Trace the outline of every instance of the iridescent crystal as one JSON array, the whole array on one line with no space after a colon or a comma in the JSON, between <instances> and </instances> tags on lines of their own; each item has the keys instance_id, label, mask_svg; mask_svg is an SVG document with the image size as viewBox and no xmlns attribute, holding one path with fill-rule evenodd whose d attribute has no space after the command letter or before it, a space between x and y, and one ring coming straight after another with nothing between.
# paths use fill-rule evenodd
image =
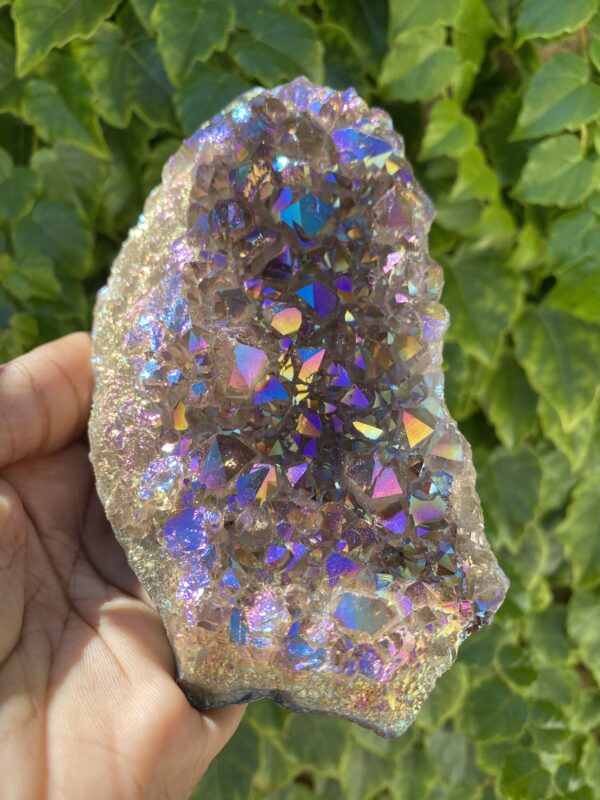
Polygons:
<instances>
[{"instance_id":1,"label":"iridescent crystal","mask_svg":"<svg viewBox=\"0 0 600 800\"><path fill-rule=\"evenodd\" d=\"M444 405L441 350L449 315L439 301L443 274L427 253L427 234L434 212L404 156L403 143L384 111L368 108L352 89L341 93L300 79L277 89L248 92L186 141L164 169L163 184L150 195L143 214L121 250L96 310L94 343L97 384L90 434L99 491L111 521L133 567L161 613L177 659L180 683L192 703L203 709L270 696L292 710L337 714L386 735L399 735L411 723L438 678L451 664L464 637L490 620L505 596L507 582L484 536L470 449Z\"/></svg>"}]
</instances>

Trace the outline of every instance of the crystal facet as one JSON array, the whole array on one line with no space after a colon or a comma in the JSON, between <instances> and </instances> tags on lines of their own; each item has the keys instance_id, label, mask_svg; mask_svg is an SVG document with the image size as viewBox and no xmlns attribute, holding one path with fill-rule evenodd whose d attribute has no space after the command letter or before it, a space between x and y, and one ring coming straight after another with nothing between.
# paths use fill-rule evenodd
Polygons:
<instances>
[{"instance_id":1,"label":"crystal facet","mask_svg":"<svg viewBox=\"0 0 600 800\"><path fill-rule=\"evenodd\" d=\"M300 79L276 89L248 92L186 141L165 167L162 184L148 198L144 212L116 259L107 288L100 293L95 316L94 357L97 383L90 435L99 493L130 562L159 609L175 653L180 684L197 707L215 707L269 696L293 710L336 714L386 735L400 735L411 723L441 673L450 666L464 637L492 619L508 586L484 536L470 449L445 407L440 353L449 316L439 301L443 275L426 250L433 210L404 156L403 143L384 111L369 108L353 90L338 92Z\"/></svg>"}]
</instances>

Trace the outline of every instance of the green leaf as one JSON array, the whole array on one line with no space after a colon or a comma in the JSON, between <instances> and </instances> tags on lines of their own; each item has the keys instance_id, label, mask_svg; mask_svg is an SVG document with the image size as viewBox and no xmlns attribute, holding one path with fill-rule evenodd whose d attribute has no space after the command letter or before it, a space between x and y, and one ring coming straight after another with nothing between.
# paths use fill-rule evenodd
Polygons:
<instances>
[{"instance_id":1,"label":"green leaf","mask_svg":"<svg viewBox=\"0 0 600 800\"><path fill-rule=\"evenodd\" d=\"M588 53L591 60L597 70L600 71L600 13L593 18L588 27L588 30L591 37L591 40L588 47Z\"/></svg>"},{"instance_id":2,"label":"green leaf","mask_svg":"<svg viewBox=\"0 0 600 800\"><path fill-rule=\"evenodd\" d=\"M7 151L0 147L0 181L6 180L11 174L13 170L13 161L10 155Z\"/></svg>"},{"instance_id":3,"label":"green leaf","mask_svg":"<svg viewBox=\"0 0 600 800\"><path fill-rule=\"evenodd\" d=\"M427 101L432 99L451 83L459 61L458 53L455 49L445 44L446 35L444 28L431 26L424 30L410 31L397 36L384 60L379 78L379 89L383 97L388 101L401 100L409 102L417 100Z\"/></svg>"},{"instance_id":4,"label":"green leaf","mask_svg":"<svg viewBox=\"0 0 600 800\"><path fill-rule=\"evenodd\" d=\"M590 734L585 743L582 758L582 766L584 770L590 786L597 787L600 785L600 745L596 736Z\"/></svg>"},{"instance_id":5,"label":"green leaf","mask_svg":"<svg viewBox=\"0 0 600 800\"><path fill-rule=\"evenodd\" d=\"M304 715L295 715L290 718L287 730L287 737L294 754L302 763L309 764L314 768L329 771L335 774L346 743L348 729L344 722L332 717L321 717L317 718Z\"/></svg>"},{"instance_id":6,"label":"green leaf","mask_svg":"<svg viewBox=\"0 0 600 800\"><path fill-rule=\"evenodd\" d=\"M319 0L319 4L322 8L327 22L343 28L352 44L358 52L361 61L366 62L370 70L378 63L385 53L387 46L386 38L388 9L386 0L355 0L349 3L344 0Z\"/></svg>"},{"instance_id":7,"label":"green leaf","mask_svg":"<svg viewBox=\"0 0 600 800\"><path fill-rule=\"evenodd\" d=\"M448 336L452 341L458 341L473 356L488 366L492 364L499 350L503 337L520 305L520 285L517 276L505 269L503 257L493 252L462 250L456 254L446 269L443 301L450 312L451 320Z\"/></svg>"},{"instance_id":8,"label":"green leaf","mask_svg":"<svg viewBox=\"0 0 600 800\"><path fill-rule=\"evenodd\" d=\"M432 732L425 738L425 748L433 765L434 763L439 773L444 776L444 781L446 785L460 786L464 792L469 784L477 784L481 777L475 763L474 748L468 737L463 734L440 729Z\"/></svg>"},{"instance_id":9,"label":"green leaf","mask_svg":"<svg viewBox=\"0 0 600 800\"><path fill-rule=\"evenodd\" d=\"M551 38L561 34L574 32L588 21L597 9L597 0L570 0L566 2L562 0L523 0L517 23L519 38L518 45L531 38Z\"/></svg>"},{"instance_id":10,"label":"green leaf","mask_svg":"<svg viewBox=\"0 0 600 800\"><path fill-rule=\"evenodd\" d=\"M248 724L243 721L231 740L209 767L190 800L203 800L207 798L214 800L247 800L253 776L258 766L259 752L259 743L255 730Z\"/></svg>"},{"instance_id":11,"label":"green leaf","mask_svg":"<svg viewBox=\"0 0 600 800\"><path fill-rule=\"evenodd\" d=\"M562 269L567 266L589 259L593 260L600 249L600 218L591 211L582 209L568 212L557 217L552 223L549 231L548 254L550 265L556 269Z\"/></svg>"},{"instance_id":12,"label":"green leaf","mask_svg":"<svg viewBox=\"0 0 600 800\"><path fill-rule=\"evenodd\" d=\"M289 784L301 767L292 753L288 752L285 742L272 736L264 735L259 735L259 768L253 779L254 785L261 791L261 796L265 796L269 793Z\"/></svg>"},{"instance_id":13,"label":"green leaf","mask_svg":"<svg viewBox=\"0 0 600 800\"><path fill-rule=\"evenodd\" d=\"M348 739L346 748L342 757L339 769L340 780L344 791L344 800L361 800L383 790L393 782L394 760L377 755L362 748L352 739Z\"/></svg>"},{"instance_id":14,"label":"green leaf","mask_svg":"<svg viewBox=\"0 0 600 800\"><path fill-rule=\"evenodd\" d=\"M438 680L433 691L425 703L418 717L419 724L429 728L439 728L447 720L456 714L461 708L469 689L469 670L464 664L457 662L453 667L442 675Z\"/></svg>"},{"instance_id":15,"label":"green leaf","mask_svg":"<svg viewBox=\"0 0 600 800\"><path fill-rule=\"evenodd\" d=\"M541 468L535 452L526 446L521 446L512 453L500 447L493 451L485 467L479 473L477 486L484 506L486 520L491 523L502 541L510 547L514 547L528 522L534 518L538 501L541 476Z\"/></svg>"},{"instance_id":16,"label":"green leaf","mask_svg":"<svg viewBox=\"0 0 600 800\"><path fill-rule=\"evenodd\" d=\"M481 684L470 693L462 710L462 725L467 732L478 740L484 742L506 739L515 740L524 728L527 717L527 708L523 699L518 695L513 693L505 684L498 680L490 680Z\"/></svg>"},{"instance_id":17,"label":"green leaf","mask_svg":"<svg viewBox=\"0 0 600 800\"><path fill-rule=\"evenodd\" d=\"M468 62L479 67L485 56L487 39L496 31L496 26L490 13L483 0L461 0L459 13L456 19L453 40L462 60Z\"/></svg>"},{"instance_id":18,"label":"green leaf","mask_svg":"<svg viewBox=\"0 0 600 800\"><path fill-rule=\"evenodd\" d=\"M548 664L554 665L566 662L570 656L570 648L566 633L566 610L564 605L555 605L538 614L532 615L527 620L528 626L527 633L531 655L537 665Z\"/></svg>"},{"instance_id":19,"label":"green leaf","mask_svg":"<svg viewBox=\"0 0 600 800\"><path fill-rule=\"evenodd\" d=\"M14 113L19 113L24 83L24 81L16 78L15 73L15 50L12 44L0 36L0 111L10 111Z\"/></svg>"},{"instance_id":20,"label":"green leaf","mask_svg":"<svg viewBox=\"0 0 600 800\"><path fill-rule=\"evenodd\" d=\"M229 54L243 71L269 87L302 74L317 82L323 82L323 46L319 40L316 27L307 19L287 10L266 10L257 10L246 22L247 32L239 33L232 39L229 50Z\"/></svg>"},{"instance_id":21,"label":"green leaf","mask_svg":"<svg viewBox=\"0 0 600 800\"><path fill-rule=\"evenodd\" d=\"M600 616L600 589L577 589L569 601L568 612L568 632L583 661L594 677L597 684L600 685L600 626L596 623Z\"/></svg>"},{"instance_id":22,"label":"green leaf","mask_svg":"<svg viewBox=\"0 0 600 800\"><path fill-rule=\"evenodd\" d=\"M580 471L584 465L588 468L600 465L600 395L579 418L578 423L570 430L565 430L558 414L552 405L543 398L538 400L538 415L544 434L568 459L575 473Z\"/></svg>"},{"instance_id":23,"label":"green leaf","mask_svg":"<svg viewBox=\"0 0 600 800\"><path fill-rule=\"evenodd\" d=\"M495 368L487 373L482 387L481 396L482 403L490 420L494 426L499 440L509 449L513 449L523 438L535 431L537 397L530 387L524 372L511 353L504 353Z\"/></svg>"},{"instance_id":24,"label":"green leaf","mask_svg":"<svg viewBox=\"0 0 600 800\"><path fill-rule=\"evenodd\" d=\"M461 155L458 165L458 173L456 181L452 188L450 195L450 200L462 201L473 198L481 200L490 200L498 195L499 187L495 172L489 166L481 149L477 146L473 146Z\"/></svg>"},{"instance_id":25,"label":"green leaf","mask_svg":"<svg viewBox=\"0 0 600 800\"><path fill-rule=\"evenodd\" d=\"M514 190L515 197L521 202L547 206L556 206L567 208L576 205L590 195L594 187L595 176L593 163L584 157L579 140L572 134L565 134L545 140L533 147L518 183Z\"/></svg>"},{"instance_id":26,"label":"green leaf","mask_svg":"<svg viewBox=\"0 0 600 800\"><path fill-rule=\"evenodd\" d=\"M137 20L147 33L152 34L155 32L151 20L153 11L157 4L158 0L128 0L135 13Z\"/></svg>"},{"instance_id":27,"label":"green leaf","mask_svg":"<svg viewBox=\"0 0 600 800\"><path fill-rule=\"evenodd\" d=\"M233 29L235 22L235 15L232 7L224 0L159 0L152 14L152 22L158 33L157 43L170 79L177 85L188 77L192 68L197 61L206 61L215 51L225 49L229 35Z\"/></svg>"},{"instance_id":28,"label":"green leaf","mask_svg":"<svg viewBox=\"0 0 600 800\"><path fill-rule=\"evenodd\" d=\"M529 652L521 647L511 644L505 644L499 650L496 657L496 661L500 674L507 682L518 690L525 689L533 684L537 677L537 671L531 662Z\"/></svg>"},{"instance_id":29,"label":"green leaf","mask_svg":"<svg viewBox=\"0 0 600 800\"><path fill-rule=\"evenodd\" d=\"M542 514L562 508L565 504L575 480L571 465L567 457L561 450L554 448L546 441L542 442L538 451L538 456L542 469L542 479L540 490L539 509Z\"/></svg>"},{"instance_id":30,"label":"green leaf","mask_svg":"<svg viewBox=\"0 0 600 800\"><path fill-rule=\"evenodd\" d=\"M577 318L567 312L543 306L528 306L514 328L517 356L527 375L530 384L557 412L564 428L568 431L577 426L579 417L590 407L598 385L598 366L600 362L600 328Z\"/></svg>"},{"instance_id":31,"label":"green leaf","mask_svg":"<svg viewBox=\"0 0 600 800\"><path fill-rule=\"evenodd\" d=\"M131 14L123 14L119 20L120 24L106 23L101 26L93 37L76 45L75 53L93 90L94 103L101 117L112 126L123 128L130 124L132 111L149 124L177 130L171 100L172 88L164 69L154 41L138 24Z\"/></svg>"},{"instance_id":32,"label":"green leaf","mask_svg":"<svg viewBox=\"0 0 600 800\"><path fill-rule=\"evenodd\" d=\"M600 86L590 81L590 69L583 59L573 53L566 52L558 54L541 66L534 75L525 93L523 104L514 134L515 139L535 138L564 130L577 130L582 124L587 123L600 116Z\"/></svg>"},{"instance_id":33,"label":"green leaf","mask_svg":"<svg viewBox=\"0 0 600 800\"><path fill-rule=\"evenodd\" d=\"M526 222L519 231L515 248L508 262L510 268L518 272L528 271L537 267L544 258L545 252L546 242L537 226L532 222Z\"/></svg>"},{"instance_id":34,"label":"green leaf","mask_svg":"<svg viewBox=\"0 0 600 800\"><path fill-rule=\"evenodd\" d=\"M14 240L17 256L35 251L51 259L60 271L65 275L80 278L89 273L92 265L92 235L82 222L78 213L73 207L65 204L46 201L42 201L37 204L30 215L20 220L14 230Z\"/></svg>"},{"instance_id":35,"label":"green leaf","mask_svg":"<svg viewBox=\"0 0 600 800\"><path fill-rule=\"evenodd\" d=\"M177 91L175 95L175 105L178 118L186 135L193 133L201 124L223 109L232 100L250 88L250 84L243 78L238 75L218 66L202 64L195 67L190 77Z\"/></svg>"},{"instance_id":36,"label":"green leaf","mask_svg":"<svg viewBox=\"0 0 600 800\"><path fill-rule=\"evenodd\" d=\"M41 138L50 143L59 142L76 145L95 155L107 156L106 145L92 101L90 90L80 69L73 59L60 55L56 55L50 62L47 78L41 79L31 79L26 85L23 98L22 113L25 120L35 128Z\"/></svg>"},{"instance_id":37,"label":"green leaf","mask_svg":"<svg viewBox=\"0 0 600 800\"><path fill-rule=\"evenodd\" d=\"M600 473L593 473L585 476L576 487L565 517L558 527L556 533L563 541L566 553L573 565L574 578L578 587L593 587L600 584L600 504L598 500L598 488L600 481Z\"/></svg>"},{"instance_id":38,"label":"green leaf","mask_svg":"<svg viewBox=\"0 0 600 800\"><path fill-rule=\"evenodd\" d=\"M543 768L539 757L534 751L523 748L518 748L507 754L503 765L500 785L503 796L510 800L542 800L546 797L549 790L551 781L550 774Z\"/></svg>"},{"instance_id":39,"label":"green leaf","mask_svg":"<svg viewBox=\"0 0 600 800\"><path fill-rule=\"evenodd\" d=\"M325 49L324 64L326 85L343 90L351 86L367 100L371 90L367 82L364 63L359 56L355 45L344 28L332 23L326 23L319 26L319 33Z\"/></svg>"},{"instance_id":40,"label":"green leaf","mask_svg":"<svg viewBox=\"0 0 600 800\"><path fill-rule=\"evenodd\" d=\"M598 322L600 318L600 284L597 260L592 260L573 265L559 274L556 283L545 299L546 304L554 308L564 310L583 320L590 322Z\"/></svg>"},{"instance_id":41,"label":"green leaf","mask_svg":"<svg viewBox=\"0 0 600 800\"><path fill-rule=\"evenodd\" d=\"M15 0L12 6L12 15L15 22L17 47L17 75L22 76L40 63L51 48L65 44L76 37L86 37L92 34L102 20L110 16L116 7L118 0L33 0Z\"/></svg>"},{"instance_id":42,"label":"green leaf","mask_svg":"<svg viewBox=\"0 0 600 800\"><path fill-rule=\"evenodd\" d=\"M419 156L421 160L445 156L457 159L477 143L477 129L473 120L463 113L458 103L451 99L442 98L435 103L430 111L429 120L423 140Z\"/></svg>"},{"instance_id":43,"label":"green leaf","mask_svg":"<svg viewBox=\"0 0 600 800\"><path fill-rule=\"evenodd\" d=\"M39 187L39 182L34 172L27 167L15 167L7 177L0 182L0 223L13 223L30 212L33 207Z\"/></svg>"},{"instance_id":44,"label":"green leaf","mask_svg":"<svg viewBox=\"0 0 600 800\"><path fill-rule=\"evenodd\" d=\"M400 32L425 28L441 25L452 25L456 18L461 4L460 0L430 0L425 4L419 0L390 0L390 10L389 33L390 38L394 38Z\"/></svg>"},{"instance_id":45,"label":"green leaf","mask_svg":"<svg viewBox=\"0 0 600 800\"><path fill-rule=\"evenodd\" d=\"M61 286L55 274L52 259L35 252L20 255L14 263L8 256L0 256L0 281L8 293L20 301L27 301L33 298L44 300L55 300L61 297Z\"/></svg>"}]
</instances>

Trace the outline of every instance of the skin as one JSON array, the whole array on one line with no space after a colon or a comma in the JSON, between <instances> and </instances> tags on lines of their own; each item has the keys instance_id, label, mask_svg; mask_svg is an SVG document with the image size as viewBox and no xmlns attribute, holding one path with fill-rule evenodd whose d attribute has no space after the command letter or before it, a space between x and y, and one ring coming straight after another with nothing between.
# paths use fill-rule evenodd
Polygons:
<instances>
[{"instance_id":1,"label":"skin","mask_svg":"<svg viewBox=\"0 0 600 800\"><path fill-rule=\"evenodd\" d=\"M89 336L80 332L48 344L0 368L0 770L3 800L140 799L186 800L209 764L235 731L244 710L240 705L202 714L192 708L175 682L175 665L161 620L129 568L97 498L84 435L91 402L92 383Z\"/></svg>"}]
</instances>

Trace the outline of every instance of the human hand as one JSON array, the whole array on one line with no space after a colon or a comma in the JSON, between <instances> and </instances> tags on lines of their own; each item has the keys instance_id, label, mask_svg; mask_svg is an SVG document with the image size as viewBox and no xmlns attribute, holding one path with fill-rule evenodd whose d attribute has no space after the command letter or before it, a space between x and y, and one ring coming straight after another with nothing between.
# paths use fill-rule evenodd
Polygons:
<instances>
[{"instance_id":1,"label":"human hand","mask_svg":"<svg viewBox=\"0 0 600 800\"><path fill-rule=\"evenodd\" d=\"M174 661L160 618L131 571L105 517L96 493L86 445L82 439L88 417L92 388L89 336L74 334L44 346L0 368L0 769L4 800L143 799L186 800L207 766L233 733L244 711L240 705L202 714L191 707L174 680Z\"/></svg>"}]
</instances>

